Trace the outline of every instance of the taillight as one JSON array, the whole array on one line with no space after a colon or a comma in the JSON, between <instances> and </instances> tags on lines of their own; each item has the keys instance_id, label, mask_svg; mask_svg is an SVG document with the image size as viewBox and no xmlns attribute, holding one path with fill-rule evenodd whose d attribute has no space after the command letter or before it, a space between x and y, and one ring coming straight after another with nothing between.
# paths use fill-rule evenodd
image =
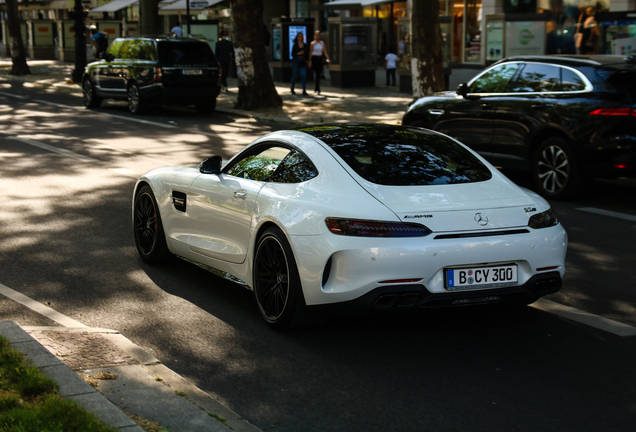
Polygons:
<instances>
[{"instance_id":1,"label":"taillight","mask_svg":"<svg viewBox=\"0 0 636 432\"><path fill-rule=\"evenodd\" d=\"M157 82L161 82L162 78L162 68L158 67L155 67L154 70L154 81Z\"/></svg>"},{"instance_id":2,"label":"taillight","mask_svg":"<svg viewBox=\"0 0 636 432\"><path fill-rule=\"evenodd\" d=\"M549 208L547 211L540 213L534 215L530 217L528 224L531 228L537 229L549 227L557 225L559 222L554 212Z\"/></svg>"},{"instance_id":3,"label":"taillight","mask_svg":"<svg viewBox=\"0 0 636 432\"><path fill-rule=\"evenodd\" d=\"M369 237L418 237L425 236L431 233L431 230L422 225L408 223L394 222L386 222L359 220L327 218L326 223L331 232L338 235Z\"/></svg>"},{"instance_id":4,"label":"taillight","mask_svg":"<svg viewBox=\"0 0 636 432\"><path fill-rule=\"evenodd\" d=\"M597 109L592 111L588 113L589 115L602 116L632 116L636 117L636 108L623 107L621 108L607 108Z\"/></svg>"},{"instance_id":5,"label":"taillight","mask_svg":"<svg viewBox=\"0 0 636 432\"><path fill-rule=\"evenodd\" d=\"M222 81L222 70L223 69L219 68L218 73L218 82L221 83Z\"/></svg>"}]
</instances>

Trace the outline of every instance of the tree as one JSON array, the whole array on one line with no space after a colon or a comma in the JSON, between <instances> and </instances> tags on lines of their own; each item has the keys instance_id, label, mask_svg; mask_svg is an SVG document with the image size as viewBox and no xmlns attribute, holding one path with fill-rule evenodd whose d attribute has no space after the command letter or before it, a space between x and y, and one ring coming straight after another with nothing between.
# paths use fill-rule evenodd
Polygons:
<instances>
[{"instance_id":1,"label":"tree","mask_svg":"<svg viewBox=\"0 0 636 432\"><path fill-rule=\"evenodd\" d=\"M12 61L11 75L26 75L31 73L26 61L26 53L20 30L20 18L17 0L6 0L7 14L7 19L6 21L8 29L9 48Z\"/></svg>"},{"instance_id":2,"label":"tree","mask_svg":"<svg viewBox=\"0 0 636 432\"><path fill-rule=\"evenodd\" d=\"M263 26L263 0L231 0L235 54L239 84L239 90L238 101L234 108L253 110L259 108L282 108L282 100L276 91L269 67L265 42L265 32Z\"/></svg>"},{"instance_id":3,"label":"tree","mask_svg":"<svg viewBox=\"0 0 636 432\"><path fill-rule=\"evenodd\" d=\"M442 47L442 37L439 22L439 1L432 1L413 0L412 5L411 25L412 29L412 50L411 67L413 92L415 97L422 97L444 89L445 85L444 78Z\"/></svg>"},{"instance_id":4,"label":"tree","mask_svg":"<svg viewBox=\"0 0 636 432\"><path fill-rule=\"evenodd\" d=\"M139 0L139 18L140 34L145 35L154 35L158 34L158 0Z\"/></svg>"}]
</instances>

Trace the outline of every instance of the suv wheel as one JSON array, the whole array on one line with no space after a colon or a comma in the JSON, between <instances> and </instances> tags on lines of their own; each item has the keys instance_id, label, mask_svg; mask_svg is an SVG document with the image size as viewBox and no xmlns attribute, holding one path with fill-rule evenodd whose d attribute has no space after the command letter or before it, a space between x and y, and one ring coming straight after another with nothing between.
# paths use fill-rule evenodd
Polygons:
<instances>
[{"instance_id":1,"label":"suv wheel","mask_svg":"<svg viewBox=\"0 0 636 432\"><path fill-rule=\"evenodd\" d=\"M142 98L138 85L135 83L131 83L128 89L128 106L131 113L136 115L140 114L144 112L147 106L146 102Z\"/></svg>"},{"instance_id":2,"label":"suv wheel","mask_svg":"<svg viewBox=\"0 0 636 432\"><path fill-rule=\"evenodd\" d=\"M533 160L532 171L534 182L540 194L547 198L556 199L568 199L576 197L583 191L584 179L580 172L578 164L572 151L566 141L558 137L550 137L543 142L538 148Z\"/></svg>"},{"instance_id":3,"label":"suv wheel","mask_svg":"<svg viewBox=\"0 0 636 432\"><path fill-rule=\"evenodd\" d=\"M88 108L96 108L101 105L102 99L96 96L94 86L90 78L86 77L82 83L83 99L84 105Z\"/></svg>"},{"instance_id":4,"label":"suv wheel","mask_svg":"<svg viewBox=\"0 0 636 432\"><path fill-rule=\"evenodd\" d=\"M203 103L195 105L196 108L199 114L210 114L214 112L216 108L216 98L210 101Z\"/></svg>"}]
</instances>

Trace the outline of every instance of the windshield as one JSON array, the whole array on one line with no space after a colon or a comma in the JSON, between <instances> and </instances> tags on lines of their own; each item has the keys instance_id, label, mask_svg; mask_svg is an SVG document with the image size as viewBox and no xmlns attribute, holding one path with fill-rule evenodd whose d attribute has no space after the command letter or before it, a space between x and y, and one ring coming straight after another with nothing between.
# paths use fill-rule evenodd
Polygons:
<instances>
[{"instance_id":1,"label":"windshield","mask_svg":"<svg viewBox=\"0 0 636 432\"><path fill-rule=\"evenodd\" d=\"M485 181L492 177L491 170L468 150L448 137L437 133L416 128L375 125L361 126L338 126L334 125L299 129L303 132L311 134L327 144L359 175L366 180L380 185L395 186L412 186L453 184Z\"/></svg>"}]
</instances>

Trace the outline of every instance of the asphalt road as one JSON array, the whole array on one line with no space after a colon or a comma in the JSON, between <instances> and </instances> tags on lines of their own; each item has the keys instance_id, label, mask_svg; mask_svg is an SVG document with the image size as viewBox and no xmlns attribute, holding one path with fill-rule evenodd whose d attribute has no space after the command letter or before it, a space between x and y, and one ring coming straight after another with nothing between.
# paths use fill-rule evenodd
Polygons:
<instances>
[{"instance_id":1,"label":"asphalt road","mask_svg":"<svg viewBox=\"0 0 636 432\"><path fill-rule=\"evenodd\" d=\"M621 336L532 307L512 312L487 313L447 312L422 315L333 319L323 328L311 331L279 333L267 329L258 314L250 291L179 260L161 267L148 266L138 258L133 242L130 211L133 186L138 175L156 166L196 164L204 157L217 154L227 158L255 138L279 127L221 115L203 117L188 109L164 109L139 118L130 117L124 104L110 102L94 112L81 107L80 95L58 94L0 81L0 188L4 199L0 211L0 283L89 326L115 329L263 430L288 431L633 431L636 423L636 337ZM596 181L580 201L552 204L571 237L563 291L548 297L551 301L636 327L636 251L636 181ZM11 319L21 325L57 325L22 306L0 296L0 320Z\"/></svg>"}]
</instances>

